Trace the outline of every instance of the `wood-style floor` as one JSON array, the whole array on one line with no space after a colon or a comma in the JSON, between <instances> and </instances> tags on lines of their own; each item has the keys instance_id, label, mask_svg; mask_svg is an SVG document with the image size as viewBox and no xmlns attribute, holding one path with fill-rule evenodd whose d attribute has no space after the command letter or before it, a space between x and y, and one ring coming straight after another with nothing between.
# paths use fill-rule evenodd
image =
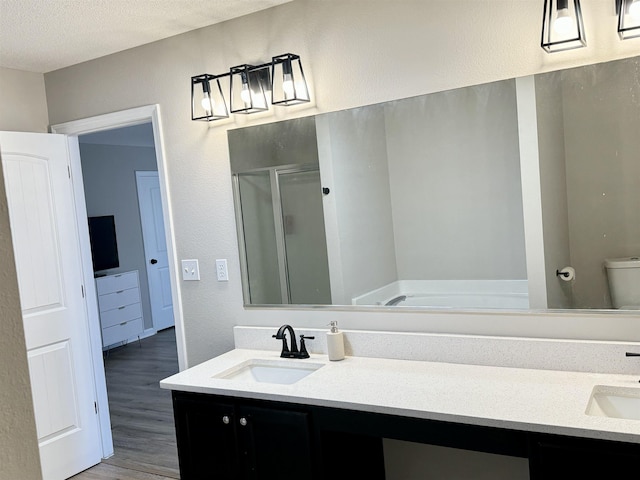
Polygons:
<instances>
[{"instance_id":1,"label":"wood-style floor","mask_svg":"<svg viewBox=\"0 0 640 480\"><path fill-rule=\"evenodd\" d=\"M105 357L105 371L114 446L114 455L101 463L73 477L72 480L163 480L180 479L179 473L171 396L170 391L159 388L159 381L177 372L178 368L174 327L162 331L153 336L110 350Z\"/></svg>"}]
</instances>

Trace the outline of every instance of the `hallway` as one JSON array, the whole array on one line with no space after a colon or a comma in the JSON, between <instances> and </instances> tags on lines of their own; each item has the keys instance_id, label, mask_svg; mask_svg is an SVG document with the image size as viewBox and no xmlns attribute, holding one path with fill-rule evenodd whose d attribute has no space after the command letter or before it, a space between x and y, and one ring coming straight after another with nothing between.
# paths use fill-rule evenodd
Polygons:
<instances>
[{"instance_id":1,"label":"hallway","mask_svg":"<svg viewBox=\"0 0 640 480\"><path fill-rule=\"evenodd\" d=\"M105 354L105 370L115 454L101 463L73 477L73 480L163 480L179 479L179 474L172 406L170 391L159 388L159 381L178 372L175 333L174 327L159 332L155 335L111 350Z\"/></svg>"}]
</instances>

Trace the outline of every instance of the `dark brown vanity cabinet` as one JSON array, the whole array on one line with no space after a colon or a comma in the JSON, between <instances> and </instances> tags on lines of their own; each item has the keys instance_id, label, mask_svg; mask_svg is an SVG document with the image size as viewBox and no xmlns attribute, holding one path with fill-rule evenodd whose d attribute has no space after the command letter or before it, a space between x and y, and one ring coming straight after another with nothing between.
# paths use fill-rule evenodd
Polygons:
<instances>
[{"instance_id":1,"label":"dark brown vanity cabinet","mask_svg":"<svg viewBox=\"0 0 640 480\"><path fill-rule=\"evenodd\" d=\"M558 436L546 436L531 434L530 469L530 480L564 480L572 478L583 480L599 480L607 478L627 478L630 473L633 478L640 477L638 470L640 463L640 444L630 444L600 440Z\"/></svg>"},{"instance_id":2,"label":"dark brown vanity cabinet","mask_svg":"<svg viewBox=\"0 0 640 480\"><path fill-rule=\"evenodd\" d=\"M549 480L623 478L627 472L637 472L640 465L640 443L628 443L537 433L525 431L423 419L344 409L179 392L173 392L174 409L181 476L181 480L268 480L286 478L309 480L385 480L385 469L382 439L387 438L529 459L530 480Z\"/></svg>"},{"instance_id":3,"label":"dark brown vanity cabinet","mask_svg":"<svg viewBox=\"0 0 640 480\"><path fill-rule=\"evenodd\" d=\"M290 478L313 480L316 467L313 455L314 449L310 414L303 410L259 406L257 402L249 402L207 395L173 392L174 410L181 480L248 480Z\"/></svg>"}]
</instances>

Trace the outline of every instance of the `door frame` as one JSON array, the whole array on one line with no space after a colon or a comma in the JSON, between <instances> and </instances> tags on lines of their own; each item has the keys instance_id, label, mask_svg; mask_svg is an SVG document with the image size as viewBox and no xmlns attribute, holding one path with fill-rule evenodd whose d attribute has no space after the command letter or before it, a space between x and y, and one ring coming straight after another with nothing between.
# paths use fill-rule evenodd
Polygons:
<instances>
[{"instance_id":1,"label":"door frame","mask_svg":"<svg viewBox=\"0 0 640 480\"><path fill-rule=\"evenodd\" d=\"M114 454L104 367L100 325L95 284L93 272L87 221L86 203L85 199L78 136L85 134L151 122L153 129L155 150L159 179L168 256L175 326L178 361L180 371L187 369L186 348L184 334L183 312L177 272L179 271L171 209L166 160L162 131L159 104L154 104L52 125L51 133L67 134L70 158L70 171L72 180L77 223L79 232L89 325L96 394L103 452L103 458L108 458Z\"/></svg>"}]
</instances>

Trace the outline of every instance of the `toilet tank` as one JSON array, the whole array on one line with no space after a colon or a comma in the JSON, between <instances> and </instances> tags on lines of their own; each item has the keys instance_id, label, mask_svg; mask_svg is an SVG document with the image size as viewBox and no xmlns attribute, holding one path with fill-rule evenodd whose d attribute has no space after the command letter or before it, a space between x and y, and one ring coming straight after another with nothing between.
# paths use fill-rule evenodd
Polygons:
<instances>
[{"instance_id":1,"label":"toilet tank","mask_svg":"<svg viewBox=\"0 0 640 480\"><path fill-rule=\"evenodd\" d=\"M604 263L607 270L608 281L612 302L614 308L635 309L640 309L640 257L635 256L630 257L606 259Z\"/></svg>"}]
</instances>

